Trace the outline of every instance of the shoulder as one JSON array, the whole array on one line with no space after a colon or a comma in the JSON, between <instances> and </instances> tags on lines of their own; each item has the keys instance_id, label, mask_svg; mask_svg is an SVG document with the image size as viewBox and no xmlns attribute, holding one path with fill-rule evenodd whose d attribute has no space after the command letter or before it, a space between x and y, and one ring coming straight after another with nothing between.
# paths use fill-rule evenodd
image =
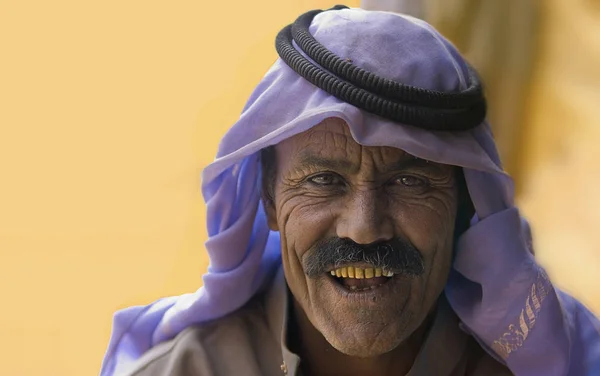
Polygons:
<instances>
[{"instance_id":1,"label":"shoulder","mask_svg":"<svg viewBox=\"0 0 600 376\"><path fill-rule=\"evenodd\" d=\"M173 339L155 346L142 356L128 375L132 376L185 375L196 375L207 376L236 373L236 363L232 358L233 353L237 359L246 357L254 358L259 338L263 344L271 342L276 344L275 337L268 325L265 311L262 299L254 299L242 308L222 318L209 322L187 328Z\"/></svg>"}]
</instances>

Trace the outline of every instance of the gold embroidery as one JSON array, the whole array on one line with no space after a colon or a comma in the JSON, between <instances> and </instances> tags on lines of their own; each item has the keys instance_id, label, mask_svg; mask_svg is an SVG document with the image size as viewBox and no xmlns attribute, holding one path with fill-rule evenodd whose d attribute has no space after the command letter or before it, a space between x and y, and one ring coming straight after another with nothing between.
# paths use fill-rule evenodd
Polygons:
<instances>
[{"instance_id":1,"label":"gold embroidery","mask_svg":"<svg viewBox=\"0 0 600 376\"><path fill-rule=\"evenodd\" d=\"M524 339L526 339L528 335L529 330L524 318L524 312L522 309L521 314L519 320L520 327L524 337Z\"/></svg>"},{"instance_id":2,"label":"gold embroidery","mask_svg":"<svg viewBox=\"0 0 600 376\"><path fill-rule=\"evenodd\" d=\"M535 321L535 314L531 307L530 300L531 300L529 296L528 297L526 301L526 313L529 321L533 324Z\"/></svg>"},{"instance_id":3,"label":"gold embroidery","mask_svg":"<svg viewBox=\"0 0 600 376\"><path fill-rule=\"evenodd\" d=\"M536 311L539 311L541 307L541 305L536 294L535 287L535 283L532 287L531 297Z\"/></svg>"},{"instance_id":4,"label":"gold embroidery","mask_svg":"<svg viewBox=\"0 0 600 376\"><path fill-rule=\"evenodd\" d=\"M518 325L510 324L507 331L497 340L492 343L492 348L502 359L507 359L510 354L518 350L523 344L529 335L535 324L543 303L548 294L550 283L546 273L540 269L536 282L531 287L530 294L526 297L525 306L521 311L518 321Z\"/></svg>"}]
</instances>

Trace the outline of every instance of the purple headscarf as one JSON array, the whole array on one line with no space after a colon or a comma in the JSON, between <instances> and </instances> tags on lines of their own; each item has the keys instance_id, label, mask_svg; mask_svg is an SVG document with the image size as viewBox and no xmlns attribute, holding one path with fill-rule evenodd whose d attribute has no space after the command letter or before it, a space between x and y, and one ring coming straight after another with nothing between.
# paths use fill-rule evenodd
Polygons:
<instances>
[{"instance_id":1,"label":"purple headscarf","mask_svg":"<svg viewBox=\"0 0 600 376\"><path fill-rule=\"evenodd\" d=\"M219 318L240 308L254 296L281 264L279 234L269 230L260 199L260 150L306 130L331 117L341 118L347 123L355 140L362 145L396 147L423 159L462 167L476 213L470 227L457 242L457 254L445 292L465 331L474 336L483 348L517 375L572 376L600 375L600 323L583 305L555 288L533 257L529 228L514 205L512 179L503 172L488 123L464 132L433 132L395 123L363 111L339 100L304 80L278 59L252 94L239 120L222 139L216 160L203 171L202 190L207 206L209 269L203 277L204 285L196 293L162 299L148 306L132 307L115 313L113 332L101 371L102 376L117 375L126 370L148 349L175 336L188 326ZM407 16L356 9L321 12L312 22L310 31L319 42L338 56L350 59L356 65L384 77L415 86L442 91L456 91L466 88L467 66L457 50L427 23Z\"/></svg>"}]
</instances>

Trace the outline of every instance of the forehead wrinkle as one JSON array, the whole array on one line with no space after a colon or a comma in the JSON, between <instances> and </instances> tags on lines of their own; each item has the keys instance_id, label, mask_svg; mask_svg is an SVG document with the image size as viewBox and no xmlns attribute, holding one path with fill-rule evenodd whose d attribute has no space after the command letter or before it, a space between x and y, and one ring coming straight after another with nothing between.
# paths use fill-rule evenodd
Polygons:
<instances>
[{"instance_id":1,"label":"forehead wrinkle","mask_svg":"<svg viewBox=\"0 0 600 376\"><path fill-rule=\"evenodd\" d=\"M390 164L395 165L400 161L411 156L402 150L390 147L382 146L369 146L371 147L363 146L363 160L371 165L379 172L388 172Z\"/></svg>"},{"instance_id":2,"label":"forehead wrinkle","mask_svg":"<svg viewBox=\"0 0 600 376\"><path fill-rule=\"evenodd\" d=\"M441 173L447 168L453 168L451 166L429 161L415 156L406 152L405 150L385 146L380 147L369 147L369 149L373 149L372 154L374 159L377 158L378 166L381 166L380 171L385 172L401 171L411 169L429 170L436 173Z\"/></svg>"},{"instance_id":3,"label":"forehead wrinkle","mask_svg":"<svg viewBox=\"0 0 600 376\"><path fill-rule=\"evenodd\" d=\"M350 127L343 119L335 117L327 118L318 124L314 126L311 130L312 132L325 131L338 134L343 135L351 136Z\"/></svg>"},{"instance_id":4,"label":"forehead wrinkle","mask_svg":"<svg viewBox=\"0 0 600 376\"><path fill-rule=\"evenodd\" d=\"M367 146L357 143L352 136L348 126L343 120L336 118L329 118L302 134L292 137L295 151L294 164L298 168L309 167L342 171L355 174L362 171L368 174L398 172L414 169L427 170L437 173L443 172L445 166L418 158L401 149L388 146Z\"/></svg>"},{"instance_id":5,"label":"forehead wrinkle","mask_svg":"<svg viewBox=\"0 0 600 376\"><path fill-rule=\"evenodd\" d=\"M354 163L347 159L341 158L330 158L319 155L313 154L309 152L305 152L300 156L299 161L300 166L312 167L337 171L342 171L351 173L357 171L361 166Z\"/></svg>"},{"instance_id":6,"label":"forehead wrinkle","mask_svg":"<svg viewBox=\"0 0 600 376\"><path fill-rule=\"evenodd\" d=\"M354 148L358 149L362 146L354 140L351 135L340 132L335 132L328 129L316 129L309 133L306 140L309 146L315 146L322 145L318 149L329 150L333 148L351 155L354 153L348 153Z\"/></svg>"},{"instance_id":7,"label":"forehead wrinkle","mask_svg":"<svg viewBox=\"0 0 600 376\"><path fill-rule=\"evenodd\" d=\"M375 173L388 173L405 171L413 169L428 170L437 173L443 172L445 166L413 156L400 149L388 147L369 147L356 144L356 150L347 150L339 144L335 145L323 141L325 137L319 137L320 142L309 143L305 148L298 144L298 153L293 159L295 168L311 168L331 170L354 174L361 172L371 175Z\"/></svg>"}]
</instances>

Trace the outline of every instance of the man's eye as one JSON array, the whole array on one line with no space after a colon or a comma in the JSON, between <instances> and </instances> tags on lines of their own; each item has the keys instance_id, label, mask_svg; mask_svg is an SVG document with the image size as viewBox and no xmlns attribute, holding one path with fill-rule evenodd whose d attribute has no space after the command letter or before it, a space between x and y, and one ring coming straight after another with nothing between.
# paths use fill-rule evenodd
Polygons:
<instances>
[{"instance_id":1,"label":"man's eye","mask_svg":"<svg viewBox=\"0 0 600 376\"><path fill-rule=\"evenodd\" d=\"M412 187L422 187L427 185L427 181L425 179L413 176L401 176L396 179L396 184L405 185L403 186Z\"/></svg>"},{"instance_id":2,"label":"man's eye","mask_svg":"<svg viewBox=\"0 0 600 376\"><path fill-rule=\"evenodd\" d=\"M308 181L316 185L323 186L338 184L340 183L340 178L337 176L333 174L318 174L320 175L313 176L308 179Z\"/></svg>"}]
</instances>

